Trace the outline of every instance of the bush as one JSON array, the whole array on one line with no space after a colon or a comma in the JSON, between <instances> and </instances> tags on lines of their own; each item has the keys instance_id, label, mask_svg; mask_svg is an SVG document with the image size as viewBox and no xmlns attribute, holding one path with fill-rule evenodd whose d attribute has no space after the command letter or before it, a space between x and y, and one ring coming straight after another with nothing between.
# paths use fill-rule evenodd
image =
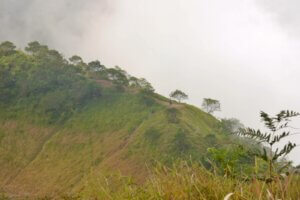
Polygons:
<instances>
[{"instance_id":1,"label":"bush","mask_svg":"<svg viewBox=\"0 0 300 200\"><path fill-rule=\"evenodd\" d=\"M208 151L210 157L219 170L219 173L224 175L227 177L233 177L237 176L240 177L243 175L249 175L253 172L250 169L251 164L254 164L254 160L251 158L250 153L246 151L243 147L239 145L240 146L230 146L226 148L209 148Z\"/></svg>"},{"instance_id":2,"label":"bush","mask_svg":"<svg viewBox=\"0 0 300 200\"><path fill-rule=\"evenodd\" d=\"M182 129L178 129L178 130L175 135L172 142L172 152L176 155L180 156L187 155L188 151L191 149L191 145L188 140L186 136L186 130Z\"/></svg>"},{"instance_id":3,"label":"bush","mask_svg":"<svg viewBox=\"0 0 300 200\"><path fill-rule=\"evenodd\" d=\"M175 123L175 124L179 123L180 120L178 119L179 111L175 108L167 108L165 112L166 112L166 115L169 123Z\"/></svg>"}]
</instances>

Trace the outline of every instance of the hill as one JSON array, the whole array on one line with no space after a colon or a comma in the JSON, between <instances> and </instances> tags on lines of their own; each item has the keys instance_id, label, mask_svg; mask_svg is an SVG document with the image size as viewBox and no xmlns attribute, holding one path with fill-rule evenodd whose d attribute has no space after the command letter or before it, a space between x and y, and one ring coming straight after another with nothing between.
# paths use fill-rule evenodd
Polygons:
<instances>
[{"instance_id":1,"label":"hill","mask_svg":"<svg viewBox=\"0 0 300 200\"><path fill-rule=\"evenodd\" d=\"M54 195L69 193L75 193L89 188L89 183L98 176L102 176L119 173L125 176L132 176L137 183L142 183L147 179L149 170L156 161L169 164L178 159L201 161L206 165L210 165L205 161L208 155L207 148L212 147L221 148L237 142L237 139L230 136L219 120L195 107L184 103L171 102L167 98L155 93L150 83L143 79L139 79L128 74L119 67L107 68L98 61L86 63L78 56L74 56L67 60L58 52L36 42L29 43L25 51L19 50L10 42L5 42L0 45L0 188L4 192L16 197ZM243 163L250 162L245 155Z\"/></svg>"}]
</instances>

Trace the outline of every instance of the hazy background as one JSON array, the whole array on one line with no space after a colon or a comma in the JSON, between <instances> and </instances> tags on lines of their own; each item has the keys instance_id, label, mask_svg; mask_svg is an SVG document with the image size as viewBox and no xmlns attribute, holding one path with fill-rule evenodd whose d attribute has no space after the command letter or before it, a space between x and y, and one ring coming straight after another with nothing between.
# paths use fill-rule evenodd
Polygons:
<instances>
[{"instance_id":1,"label":"hazy background","mask_svg":"<svg viewBox=\"0 0 300 200\"><path fill-rule=\"evenodd\" d=\"M300 84L300 56L300 2L296 0L188 0L74 0L0 0L0 41L9 40L23 48L28 41L37 40L59 50L68 57L74 54L80 55L87 61L94 59L98 59L108 67L119 65L130 73L136 76L144 77L150 81L159 93L167 95L173 90L178 88L189 94L190 98L189 103L200 106L204 97L216 98L222 102L222 112L216 115L220 117L236 117L249 126L261 128L258 117L260 109L274 114L283 109L292 109L300 112L300 94L298 88ZM299 164L300 146L289 156ZM300 135L290 138L300 145ZM300 120L294 124L300 128Z\"/></svg>"}]
</instances>

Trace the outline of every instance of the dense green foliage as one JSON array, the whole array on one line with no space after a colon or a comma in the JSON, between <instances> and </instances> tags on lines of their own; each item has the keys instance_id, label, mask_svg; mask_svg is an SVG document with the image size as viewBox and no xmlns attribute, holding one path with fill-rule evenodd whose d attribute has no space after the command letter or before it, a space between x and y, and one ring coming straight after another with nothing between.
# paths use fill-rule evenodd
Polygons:
<instances>
[{"instance_id":1,"label":"dense green foliage","mask_svg":"<svg viewBox=\"0 0 300 200\"><path fill-rule=\"evenodd\" d=\"M139 79L130 76L123 70L118 67L108 69L97 61L93 61L87 64L78 56L73 56L67 61L60 53L55 50L50 49L46 46L35 41L28 44L29 45L25 48L26 52L15 50L15 46L10 42L4 42L0 44L0 106L4 107L8 107L15 110L26 110L32 114L36 114L40 117L44 117L46 121L51 123L65 120L90 102L96 99L101 101L101 85L97 84L94 79L100 79L111 80L114 84L120 88L129 86L131 79L135 79L137 83L132 87L138 87L142 89L153 91L151 85L144 79Z\"/></svg>"},{"instance_id":2,"label":"dense green foliage","mask_svg":"<svg viewBox=\"0 0 300 200\"><path fill-rule=\"evenodd\" d=\"M0 97L2 106L11 107L14 109L26 109L33 113L47 116L47 121L52 122L62 120L67 118L78 109L85 105L90 100L101 97L101 91L100 87L77 72L75 67L67 62L57 51L48 49L47 47L35 42L30 44L26 49L27 53L16 51L14 53L0 57L0 72L1 84Z\"/></svg>"}]
</instances>

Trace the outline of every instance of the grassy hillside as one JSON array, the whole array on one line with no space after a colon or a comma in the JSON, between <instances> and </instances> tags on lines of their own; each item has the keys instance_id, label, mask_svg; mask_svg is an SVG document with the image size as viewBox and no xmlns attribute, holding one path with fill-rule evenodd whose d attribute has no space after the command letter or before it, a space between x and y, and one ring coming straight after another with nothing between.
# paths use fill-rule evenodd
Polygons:
<instances>
[{"instance_id":1,"label":"grassy hillside","mask_svg":"<svg viewBox=\"0 0 300 200\"><path fill-rule=\"evenodd\" d=\"M83 180L93 171L102 171L119 170L125 175L132 175L142 182L146 176L147 170L144 165L152 160L170 161L174 158L192 155L196 160L204 156L209 145L205 142L205 136L212 134L221 135L217 128L218 121L212 117L193 107L186 105L175 105L176 108L171 108L153 101L149 106L141 95L123 93L99 102L93 102L85 107L81 112L76 114L62 125L42 125L35 123L29 123L22 119L1 119L0 132L1 136L0 161L1 168L0 179L1 186L12 192L42 194L55 191L63 192L80 186ZM177 112L171 116L170 112ZM221 143L221 139L214 142Z\"/></svg>"},{"instance_id":2,"label":"grassy hillside","mask_svg":"<svg viewBox=\"0 0 300 200\"><path fill-rule=\"evenodd\" d=\"M178 159L187 159L206 163L207 151L209 147L225 147L237 140L229 136L223 128L219 120L195 107L182 103L169 104L169 100L155 93L150 84L144 79L139 79L129 75L119 67L113 68L107 68L96 61L85 64L79 56L73 56L69 61L62 57L58 52L36 42L32 42L26 48L26 52L18 50L10 43L1 43L0 48L0 148L0 187L4 192L14 196L32 196L53 195L82 192L90 189L89 184L99 176L104 176L115 173L132 176L137 183L144 183L149 175L149 170L158 161L168 165Z\"/></svg>"}]
</instances>

